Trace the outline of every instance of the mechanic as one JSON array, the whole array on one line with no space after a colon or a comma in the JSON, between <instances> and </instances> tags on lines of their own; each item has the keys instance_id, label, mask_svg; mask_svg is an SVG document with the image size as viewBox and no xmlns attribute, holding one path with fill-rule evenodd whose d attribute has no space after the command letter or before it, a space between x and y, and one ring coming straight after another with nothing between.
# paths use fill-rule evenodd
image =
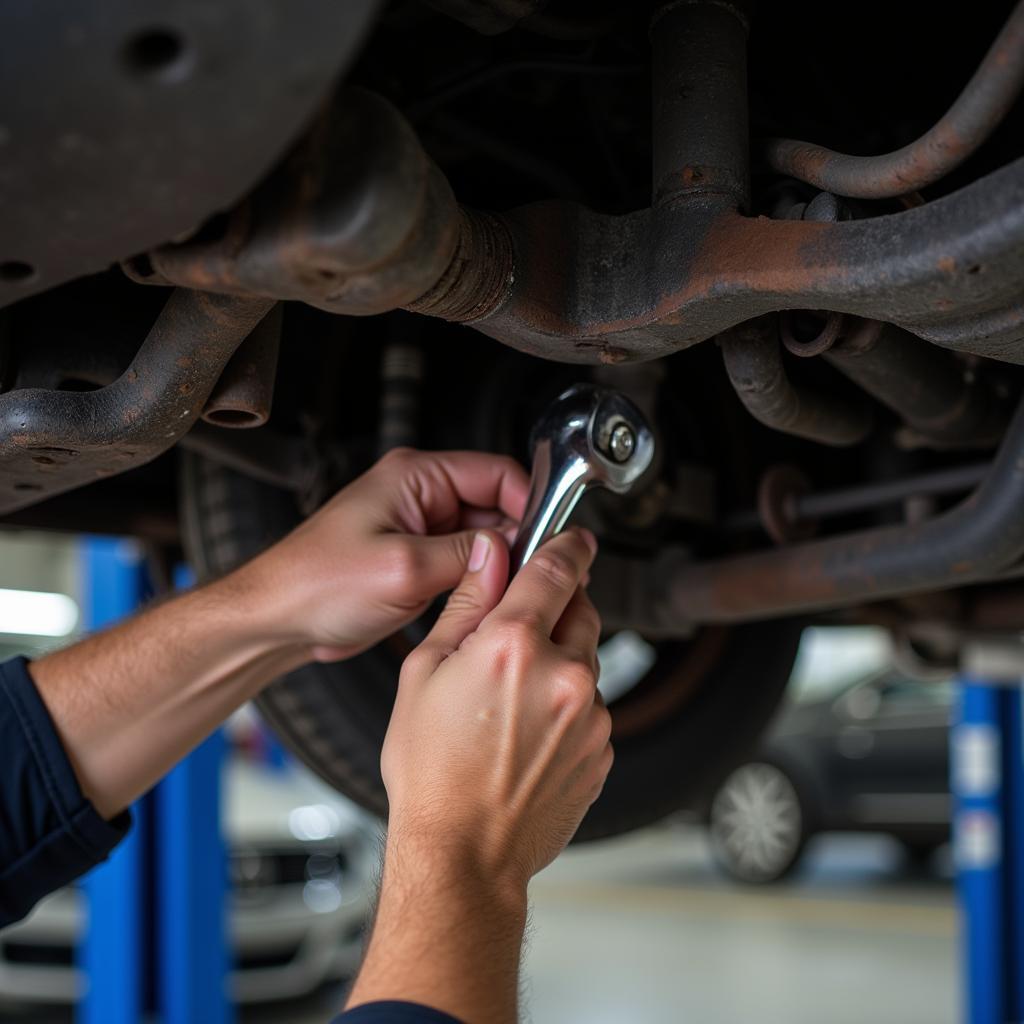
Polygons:
<instances>
[{"instance_id":1,"label":"mechanic","mask_svg":"<svg viewBox=\"0 0 1024 1024\"><path fill-rule=\"evenodd\" d=\"M597 542L587 530L570 529L549 541L508 585L508 535L523 512L529 481L511 459L478 453L427 453L399 450L388 455L284 539L226 577L166 601L113 628L31 663L19 658L0 666L0 748L4 764L0 797L0 926L24 916L38 899L101 862L129 828L128 807L230 714L269 682L306 662L351 658L414 619L442 592L452 591L434 628L405 661L382 755L382 770L390 807L380 895L368 950L339 1022L512 1022L517 1018L518 975L530 877L558 856L601 789L611 765L610 718L596 690L599 618L584 589Z\"/></svg>"}]
</instances>

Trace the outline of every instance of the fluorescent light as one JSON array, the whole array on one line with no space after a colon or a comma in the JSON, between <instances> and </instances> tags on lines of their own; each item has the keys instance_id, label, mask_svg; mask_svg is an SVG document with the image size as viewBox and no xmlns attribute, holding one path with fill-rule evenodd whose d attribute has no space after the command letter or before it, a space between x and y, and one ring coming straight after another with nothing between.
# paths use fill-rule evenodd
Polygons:
<instances>
[{"instance_id":1,"label":"fluorescent light","mask_svg":"<svg viewBox=\"0 0 1024 1024\"><path fill-rule=\"evenodd\" d=\"M72 633L78 621L79 611L76 602L66 594L0 588L0 633L21 636L38 636L63 637Z\"/></svg>"}]
</instances>

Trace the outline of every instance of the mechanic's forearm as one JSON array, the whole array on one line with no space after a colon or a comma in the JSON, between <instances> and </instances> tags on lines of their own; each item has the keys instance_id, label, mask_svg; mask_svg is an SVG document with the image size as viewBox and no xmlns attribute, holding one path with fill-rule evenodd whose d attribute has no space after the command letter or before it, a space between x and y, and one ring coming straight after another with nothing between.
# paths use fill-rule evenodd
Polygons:
<instances>
[{"instance_id":1,"label":"mechanic's forearm","mask_svg":"<svg viewBox=\"0 0 1024 1024\"><path fill-rule=\"evenodd\" d=\"M526 884L506 884L435 850L420 852L389 840L378 908L366 957L346 1004L348 1008L379 1000L403 1000L433 1007L469 1024L516 1024L520 958L527 913Z\"/></svg>"},{"instance_id":2,"label":"mechanic's forearm","mask_svg":"<svg viewBox=\"0 0 1024 1024\"><path fill-rule=\"evenodd\" d=\"M82 787L101 815L112 818L150 787L240 705L278 675L309 660L309 646L282 631L278 615L257 573L247 566L228 577L163 603L121 624L30 664L30 672L54 721Z\"/></svg>"}]
</instances>

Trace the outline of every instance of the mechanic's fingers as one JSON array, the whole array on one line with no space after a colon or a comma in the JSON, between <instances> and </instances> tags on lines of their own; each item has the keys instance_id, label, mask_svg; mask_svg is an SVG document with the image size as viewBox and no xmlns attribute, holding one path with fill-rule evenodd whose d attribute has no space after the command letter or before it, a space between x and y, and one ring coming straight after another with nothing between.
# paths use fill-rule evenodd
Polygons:
<instances>
[{"instance_id":1,"label":"mechanic's fingers","mask_svg":"<svg viewBox=\"0 0 1024 1024\"><path fill-rule=\"evenodd\" d=\"M590 665L597 671L597 646L600 638L601 624L600 615L581 584L576 590L551 634L552 641L564 649L571 656Z\"/></svg>"},{"instance_id":2,"label":"mechanic's fingers","mask_svg":"<svg viewBox=\"0 0 1024 1024\"><path fill-rule=\"evenodd\" d=\"M407 541L415 547L415 582L417 594L425 598L430 598L454 588L465 575L479 529L468 529L443 535L416 537L409 537Z\"/></svg>"},{"instance_id":3,"label":"mechanic's fingers","mask_svg":"<svg viewBox=\"0 0 1024 1024\"><path fill-rule=\"evenodd\" d=\"M507 577L509 560L508 550L502 537L494 531L480 530L475 535L466 567L460 583L451 593L439 618L424 641L410 656L406 663L418 678L425 678L473 632L484 618L498 603L501 599Z\"/></svg>"},{"instance_id":4,"label":"mechanic's fingers","mask_svg":"<svg viewBox=\"0 0 1024 1024\"><path fill-rule=\"evenodd\" d=\"M516 526L517 522L497 509L480 509L469 506L464 506L459 515L459 528L493 528L501 530L508 526Z\"/></svg>"},{"instance_id":5,"label":"mechanic's fingers","mask_svg":"<svg viewBox=\"0 0 1024 1024\"><path fill-rule=\"evenodd\" d=\"M481 510L467 507L462 513L459 524L460 528L492 528L501 533L511 547L518 533L519 523L511 518L496 510Z\"/></svg>"},{"instance_id":6,"label":"mechanic's fingers","mask_svg":"<svg viewBox=\"0 0 1024 1024\"><path fill-rule=\"evenodd\" d=\"M443 470L462 503L482 509L497 509L516 521L520 520L525 508L529 487L529 478L525 470L513 458L487 453L460 451L430 453Z\"/></svg>"},{"instance_id":7,"label":"mechanic's fingers","mask_svg":"<svg viewBox=\"0 0 1024 1024\"><path fill-rule=\"evenodd\" d=\"M496 619L526 622L532 625L549 637L569 604L577 588L591 564L597 549L597 542L590 531L572 527L544 543L513 578L504 597L494 613Z\"/></svg>"}]
</instances>

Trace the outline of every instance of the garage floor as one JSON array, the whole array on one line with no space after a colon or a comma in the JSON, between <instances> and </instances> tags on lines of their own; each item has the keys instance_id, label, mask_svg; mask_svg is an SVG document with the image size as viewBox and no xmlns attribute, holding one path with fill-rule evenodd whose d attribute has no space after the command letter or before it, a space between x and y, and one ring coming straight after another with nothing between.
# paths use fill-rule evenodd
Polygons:
<instances>
[{"instance_id":1,"label":"garage floor","mask_svg":"<svg viewBox=\"0 0 1024 1024\"><path fill-rule=\"evenodd\" d=\"M568 853L536 880L525 986L527 1019L538 1024L732 1024L756 1020L760 1024L864 1024L950 1024L958 1018L953 899L948 879L900 872L898 848L878 836L826 836L811 849L807 868L794 885L766 890L741 889L722 880L710 864L702 832L676 823ZM286 1019L294 1024L324 1024L338 1004L338 994L328 993L297 1006L246 1011L242 1024L263 1024Z\"/></svg>"}]
</instances>

